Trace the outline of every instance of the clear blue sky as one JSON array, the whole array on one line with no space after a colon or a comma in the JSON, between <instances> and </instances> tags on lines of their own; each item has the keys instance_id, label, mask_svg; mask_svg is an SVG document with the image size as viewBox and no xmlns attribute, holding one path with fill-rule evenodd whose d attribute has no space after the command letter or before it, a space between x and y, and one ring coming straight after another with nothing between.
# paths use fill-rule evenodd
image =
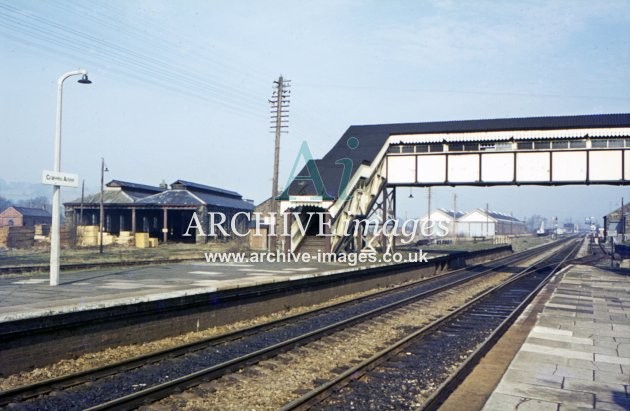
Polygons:
<instances>
[{"instance_id":1,"label":"clear blue sky","mask_svg":"<svg viewBox=\"0 0 630 411\"><path fill-rule=\"evenodd\" d=\"M273 135L267 130L272 81L281 74L292 80L290 131L282 140L281 185L285 183L301 142L307 141L315 157L321 157L350 125L464 119L630 112L630 1L622 1L322 1L306 2L286 1L42 1L0 0L0 133L3 150L0 154L0 179L38 183L42 170L52 168L55 119L56 80L63 72L86 67L94 83L87 87L70 80L65 83L62 170L80 174L90 192L98 189L101 156L111 170L106 177L150 184L185 179L238 191L259 203L270 194L273 157ZM554 188L435 189L435 206L450 207L452 193L457 192L459 208L489 207L520 217L536 213L551 217L581 219L588 215L600 216L619 203L622 194L630 202L628 187L574 187ZM418 215L426 210L425 190L415 189L415 199L400 198L399 214ZM63 188L63 199L75 198L79 191Z\"/></svg>"}]
</instances>

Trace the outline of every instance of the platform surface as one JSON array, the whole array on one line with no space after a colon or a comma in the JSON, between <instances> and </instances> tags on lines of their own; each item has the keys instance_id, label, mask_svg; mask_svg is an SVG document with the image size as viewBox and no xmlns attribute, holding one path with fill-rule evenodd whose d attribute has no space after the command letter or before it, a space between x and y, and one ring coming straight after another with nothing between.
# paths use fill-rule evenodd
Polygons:
<instances>
[{"instance_id":1,"label":"platform surface","mask_svg":"<svg viewBox=\"0 0 630 411\"><path fill-rule=\"evenodd\" d=\"M493 393L484 406L484 411L527 410L543 411L595 409L606 410L630 410L630 273L618 272L588 266L578 265L567 271L550 299L545 306L534 327Z\"/></svg>"},{"instance_id":2,"label":"platform surface","mask_svg":"<svg viewBox=\"0 0 630 411\"><path fill-rule=\"evenodd\" d=\"M189 262L182 263L123 268L94 269L83 271L61 272L59 286L49 286L49 273L0 277L0 322L99 308L150 301L282 281L289 281L304 278L351 271L374 266L369 264L352 266L346 263L312 262L308 264L291 262L223 263Z\"/></svg>"}]
</instances>

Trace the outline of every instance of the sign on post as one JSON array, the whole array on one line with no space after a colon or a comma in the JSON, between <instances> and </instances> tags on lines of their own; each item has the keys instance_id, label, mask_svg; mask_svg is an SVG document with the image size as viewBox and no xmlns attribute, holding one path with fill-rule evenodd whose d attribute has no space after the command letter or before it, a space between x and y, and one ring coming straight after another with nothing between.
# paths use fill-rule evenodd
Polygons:
<instances>
[{"instance_id":1,"label":"sign on post","mask_svg":"<svg viewBox=\"0 0 630 411\"><path fill-rule=\"evenodd\" d=\"M79 183L79 176L76 174L44 170L42 174L42 184L61 186L72 187L78 187Z\"/></svg>"}]
</instances>

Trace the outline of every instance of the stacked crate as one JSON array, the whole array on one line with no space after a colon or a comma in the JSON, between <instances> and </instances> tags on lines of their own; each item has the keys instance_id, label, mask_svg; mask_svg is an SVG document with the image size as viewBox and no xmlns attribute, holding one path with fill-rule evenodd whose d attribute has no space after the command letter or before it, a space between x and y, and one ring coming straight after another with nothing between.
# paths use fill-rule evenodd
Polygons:
<instances>
[{"instance_id":1,"label":"stacked crate","mask_svg":"<svg viewBox=\"0 0 630 411\"><path fill-rule=\"evenodd\" d=\"M135 236L135 246L138 248L153 248L157 247L158 241L158 239L149 237L149 233L136 233Z\"/></svg>"},{"instance_id":2,"label":"stacked crate","mask_svg":"<svg viewBox=\"0 0 630 411\"><path fill-rule=\"evenodd\" d=\"M37 236L48 237L50 233L50 225L46 224L38 224L34 226L35 230L35 236Z\"/></svg>"},{"instance_id":3,"label":"stacked crate","mask_svg":"<svg viewBox=\"0 0 630 411\"><path fill-rule=\"evenodd\" d=\"M8 236L9 228L11 227L5 226L4 227L0 227L0 247L7 247L8 245Z\"/></svg>"},{"instance_id":4,"label":"stacked crate","mask_svg":"<svg viewBox=\"0 0 630 411\"><path fill-rule=\"evenodd\" d=\"M134 236L132 232L130 231L121 231L116 241L117 245L129 246L133 246L134 244Z\"/></svg>"},{"instance_id":5,"label":"stacked crate","mask_svg":"<svg viewBox=\"0 0 630 411\"><path fill-rule=\"evenodd\" d=\"M77 226L77 245L81 247L94 246L98 245L99 230L99 226L94 225L86 226Z\"/></svg>"},{"instance_id":6,"label":"stacked crate","mask_svg":"<svg viewBox=\"0 0 630 411\"><path fill-rule=\"evenodd\" d=\"M35 228L31 227L7 226L5 227L0 227L0 246L11 248L28 248L34 245Z\"/></svg>"},{"instance_id":7,"label":"stacked crate","mask_svg":"<svg viewBox=\"0 0 630 411\"><path fill-rule=\"evenodd\" d=\"M146 248L150 247L149 238L149 234L147 233L136 233L135 236L135 246L138 248Z\"/></svg>"}]
</instances>

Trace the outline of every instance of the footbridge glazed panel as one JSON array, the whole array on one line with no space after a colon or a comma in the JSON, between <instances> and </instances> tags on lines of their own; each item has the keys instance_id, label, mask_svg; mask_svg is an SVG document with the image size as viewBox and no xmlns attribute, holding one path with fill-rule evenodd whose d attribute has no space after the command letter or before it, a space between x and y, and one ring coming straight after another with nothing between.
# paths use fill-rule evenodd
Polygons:
<instances>
[{"instance_id":1,"label":"footbridge glazed panel","mask_svg":"<svg viewBox=\"0 0 630 411\"><path fill-rule=\"evenodd\" d=\"M611 129L557 130L432 134L393 135L389 138L386 158L388 185L446 186L465 185L489 186L494 185L556 185L579 184L603 184L624 185L630 183L630 128L609 128Z\"/></svg>"}]
</instances>

